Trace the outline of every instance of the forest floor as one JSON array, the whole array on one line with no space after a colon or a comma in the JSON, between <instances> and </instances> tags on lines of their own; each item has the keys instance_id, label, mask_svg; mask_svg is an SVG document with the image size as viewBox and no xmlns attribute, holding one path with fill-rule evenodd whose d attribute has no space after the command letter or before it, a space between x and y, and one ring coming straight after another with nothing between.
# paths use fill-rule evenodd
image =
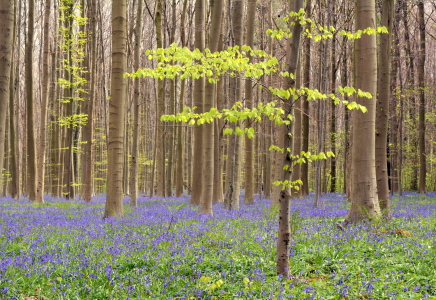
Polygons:
<instances>
[{"instance_id":1,"label":"forest floor","mask_svg":"<svg viewBox=\"0 0 436 300\"><path fill-rule=\"evenodd\" d=\"M102 220L104 205L104 195L95 197L89 204L79 200L70 201L47 197L45 206L40 207L23 200L18 201L8 198L0 198L0 299L38 300L47 299L293 299L436 299L436 193L430 193L425 196L406 192L403 197L392 197L392 221L374 221L370 224L350 225L342 229L336 225L344 220L349 204L341 194L324 194L325 209L312 208L313 196L292 202L292 237L290 270L293 278L287 279L276 276L275 255L277 228L277 212L269 209L269 200L256 200L255 206L242 205L239 211L226 211L221 204L214 205L214 217L199 217L197 208L187 205L188 198L152 199L140 196L137 211L126 206L125 218Z\"/></svg>"}]
</instances>

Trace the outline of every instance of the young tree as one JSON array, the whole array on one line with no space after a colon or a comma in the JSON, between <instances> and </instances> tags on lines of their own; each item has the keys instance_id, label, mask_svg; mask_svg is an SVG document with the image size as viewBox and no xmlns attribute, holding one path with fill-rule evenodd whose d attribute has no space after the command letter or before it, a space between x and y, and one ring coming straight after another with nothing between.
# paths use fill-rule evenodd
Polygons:
<instances>
[{"instance_id":1,"label":"young tree","mask_svg":"<svg viewBox=\"0 0 436 300\"><path fill-rule=\"evenodd\" d=\"M359 222L372 217L376 217L380 215L380 209L377 194L377 188L375 166L375 117L376 113L375 108L375 99L377 83L377 53L376 36L372 34L368 35L364 34L360 38L355 40L355 51L354 74L355 88L370 93L372 98L361 97L357 96L355 102L366 107L367 112L353 111L352 122L352 136L351 157L352 161L351 176L351 206L346 219L347 222ZM356 0L355 5L355 30L363 30L367 28L376 28L375 4L375 0Z\"/></svg>"},{"instance_id":2,"label":"young tree","mask_svg":"<svg viewBox=\"0 0 436 300\"><path fill-rule=\"evenodd\" d=\"M14 4L15 0L7 0L3 1L0 1L0 196L5 194L3 190L3 183L1 182L3 169L4 159L6 124L6 114L8 105L10 89L9 84L10 86L11 64L13 44L14 14ZM13 118L12 114L9 118Z\"/></svg>"},{"instance_id":3,"label":"young tree","mask_svg":"<svg viewBox=\"0 0 436 300\"><path fill-rule=\"evenodd\" d=\"M289 269L289 263L290 241L291 234L290 229L290 205L291 193L289 187L285 187L280 194L279 202L280 206L279 219L279 224L277 244L277 273L287 278L290 274ZM292 27L292 37L288 45L286 60L286 71L290 74L295 74L298 63L300 48L302 27L299 21ZM287 126L281 126L279 137L283 142L280 144L284 145L284 153L281 164L283 166L287 166L287 169L283 169L282 174L282 182L291 181L292 171L292 160L287 149L293 145L292 138L293 128L292 122ZM283 103L284 105L285 116L293 116L293 96ZM293 11L298 12L303 8L303 0L295 0L294 9ZM285 88L290 89L295 88L295 80L292 78L287 78Z\"/></svg>"},{"instance_id":4,"label":"young tree","mask_svg":"<svg viewBox=\"0 0 436 300\"><path fill-rule=\"evenodd\" d=\"M123 203L122 199L123 191L123 168L125 145L124 146L125 138L124 139L126 88L126 78L123 77L127 69L127 57L126 53L127 35L127 8L126 0L112 0L112 62L111 85L111 96L109 102L109 127L108 146L107 194L104 217L119 217L123 215Z\"/></svg>"}]
</instances>

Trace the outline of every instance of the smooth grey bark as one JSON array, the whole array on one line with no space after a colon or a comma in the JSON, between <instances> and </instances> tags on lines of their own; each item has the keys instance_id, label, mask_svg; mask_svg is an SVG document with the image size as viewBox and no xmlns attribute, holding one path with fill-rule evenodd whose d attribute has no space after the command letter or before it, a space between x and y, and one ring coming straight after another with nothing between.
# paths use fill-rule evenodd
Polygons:
<instances>
[{"instance_id":1,"label":"smooth grey bark","mask_svg":"<svg viewBox=\"0 0 436 300\"><path fill-rule=\"evenodd\" d=\"M26 107L27 129L27 180L28 201L35 201L37 192L37 164L36 151L35 132L34 128L35 124L34 117L34 95L33 72L33 56L34 34L34 12L35 0L29 0L28 28L25 55L25 71L26 93Z\"/></svg>"},{"instance_id":2,"label":"smooth grey bark","mask_svg":"<svg viewBox=\"0 0 436 300\"><path fill-rule=\"evenodd\" d=\"M245 191L244 204L250 204L254 203L254 189L255 185L254 180L254 143L255 139L246 137L245 142ZM254 48L254 31L256 8L256 0L248 0L247 7L247 20L246 45ZM245 100L248 109L254 109L253 88L252 84L250 80L246 80L245 85ZM252 58L250 58L251 63L252 62ZM251 126L255 126L253 123Z\"/></svg>"},{"instance_id":3,"label":"smooth grey bark","mask_svg":"<svg viewBox=\"0 0 436 300\"><path fill-rule=\"evenodd\" d=\"M203 127L199 125L194 125L194 149L193 158L192 181L192 194L190 203L196 205L200 205L202 196L203 184L203 165L202 167L203 159ZM195 48L203 52L205 48L205 0L196 0L195 5L195 39L194 44ZM205 78L201 76L201 78L194 80L194 104L197 108L195 112L200 113L204 112L205 84Z\"/></svg>"},{"instance_id":4,"label":"smooth grey bark","mask_svg":"<svg viewBox=\"0 0 436 300\"><path fill-rule=\"evenodd\" d=\"M137 207L138 189L138 171L139 139L139 118L140 102L139 104L140 96L140 85L138 77L134 79L134 100L133 113L134 117L133 124L132 151L131 149L130 176L130 199L129 203L131 207ZM143 20L142 19L142 6L143 1L139 0L137 5L136 24L134 32L135 38L134 61L134 70L139 69L140 59L140 55L142 27Z\"/></svg>"},{"instance_id":5,"label":"smooth grey bark","mask_svg":"<svg viewBox=\"0 0 436 300\"><path fill-rule=\"evenodd\" d=\"M13 45L14 17L14 0L6 0L4 1L0 1L0 196L4 195L6 191L3 191L3 184L1 181L4 165L4 161L6 134L6 116L10 94L10 81L14 79L11 78L11 65ZM14 115L9 115L12 120Z\"/></svg>"},{"instance_id":6,"label":"smooth grey bark","mask_svg":"<svg viewBox=\"0 0 436 300\"><path fill-rule=\"evenodd\" d=\"M126 0L112 0L112 59L111 82L111 94L109 102L109 132L107 149L108 149L107 191L105 210L103 218L123 216L123 168L125 146L124 144L125 140L124 136L126 91L126 79L123 75L127 70L127 57L126 53L127 39L127 11L126 9L127 5Z\"/></svg>"},{"instance_id":7,"label":"smooth grey bark","mask_svg":"<svg viewBox=\"0 0 436 300\"><path fill-rule=\"evenodd\" d=\"M351 157L352 161L351 174L351 207L346 218L346 222L356 223L380 216L380 209L377 194L377 188L375 166L375 117L376 113L375 108L375 100L377 84L377 48L375 35L364 35L359 39L355 39L355 51L354 74L355 88L372 94L372 99L356 97L356 102L366 107L367 111L366 113L356 110L352 112L353 123L352 134ZM362 30L370 27L374 28L377 26L375 22L375 0L356 0L355 5L355 30Z\"/></svg>"},{"instance_id":8,"label":"smooth grey bark","mask_svg":"<svg viewBox=\"0 0 436 300\"><path fill-rule=\"evenodd\" d=\"M391 93L391 79L390 75L391 69L391 46L393 23L394 0L384 0L382 8L382 25L388 29L389 34L382 34L380 37L379 62L378 69L377 92L378 96L376 110L376 134L375 139L376 147L375 151L376 159L376 167L377 185L378 199L380 203L380 207L384 216L389 217L390 213L389 192L388 181L387 146L389 113L389 104Z\"/></svg>"},{"instance_id":9,"label":"smooth grey bark","mask_svg":"<svg viewBox=\"0 0 436 300\"><path fill-rule=\"evenodd\" d=\"M91 39L91 57L90 80L89 86L90 88L89 94L86 98L87 104L88 123L84 126L84 138L86 141L85 147L84 172L84 186L83 197L85 201L90 202L92 198L93 192L94 154L94 143L93 139L94 135L94 99L96 95L97 63L97 45L96 39ZM91 0L88 11L89 15L89 19L92 35L97 36L96 25L96 0Z\"/></svg>"},{"instance_id":10,"label":"smooth grey bark","mask_svg":"<svg viewBox=\"0 0 436 300\"><path fill-rule=\"evenodd\" d=\"M17 119L15 111L15 74L13 64L14 66L14 58L13 56L16 37L16 27L15 23L17 12L17 5L15 5L14 8L13 34L12 43L12 50L9 86L9 130L10 134L11 164L10 171L11 175L10 190L11 197L15 199L20 199L20 191L19 168L19 153L22 152L18 150L17 143L18 129L17 125L18 121L16 123L15 119ZM17 65L17 71L18 69L18 63Z\"/></svg>"},{"instance_id":11,"label":"smooth grey bark","mask_svg":"<svg viewBox=\"0 0 436 300\"><path fill-rule=\"evenodd\" d=\"M203 124L203 156L202 161L203 163L202 190L200 202L200 214L213 214L212 208L214 187L214 174L215 162L214 158L215 152L215 132L214 128L215 122ZM212 10L208 49L212 52L216 52L218 49L218 44L220 39L224 0L211 0L210 5ZM214 107L216 107L216 84L205 81L204 111L209 111Z\"/></svg>"},{"instance_id":12,"label":"smooth grey bark","mask_svg":"<svg viewBox=\"0 0 436 300\"><path fill-rule=\"evenodd\" d=\"M46 141L47 113L49 98L49 79L50 75L49 70L50 46L49 32L50 20L51 0L46 0L45 5L43 34L44 34L43 56L42 69L43 67L42 88L42 100L41 107L40 130L38 153L38 173L37 196L36 201L40 203L44 202L45 179Z\"/></svg>"}]
</instances>

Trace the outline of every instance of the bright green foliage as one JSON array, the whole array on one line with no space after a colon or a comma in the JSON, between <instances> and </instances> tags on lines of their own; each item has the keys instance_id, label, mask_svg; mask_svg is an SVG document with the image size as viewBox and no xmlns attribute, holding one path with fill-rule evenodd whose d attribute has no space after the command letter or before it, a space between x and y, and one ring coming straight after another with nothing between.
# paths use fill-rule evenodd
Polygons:
<instances>
[{"instance_id":1,"label":"bright green foliage","mask_svg":"<svg viewBox=\"0 0 436 300\"><path fill-rule=\"evenodd\" d=\"M72 114L74 115L61 117L58 120L58 124L61 126L67 126L68 128L72 127L76 127L86 125L86 124L88 120L88 115L86 114Z\"/></svg>"},{"instance_id":2,"label":"bright green foliage","mask_svg":"<svg viewBox=\"0 0 436 300\"><path fill-rule=\"evenodd\" d=\"M150 77L158 79L181 77L181 79L207 77L210 83L216 83L222 75L235 76L255 81L259 77L273 73L278 73L283 77L294 79L294 75L287 72L281 72L278 60L274 57L260 50L254 50L247 46L237 47L230 47L223 51L211 53L207 48L203 53L197 49L193 51L173 44L168 48L164 49L150 50L146 52L150 60L154 59L158 61L156 69L140 69L133 73L125 75L135 78L140 77ZM274 121L276 125L282 124L289 125L292 120L292 115L288 114L278 105L276 100L269 103L259 103L257 107L252 109L244 108L242 103L237 102L229 109L220 110L213 108L204 113L196 113L194 108L185 107L182 112L175 115L164 115L160 117L162 121L184 122L190 125L200 125L211 122L216 118L233 123L242 122L249 119L255 122L268 118ZM342 100L333 94L325 94L315 89L310 89L306 87L288 89L269 87L269 91L282 101L296 100L303 95L309 100L333 100L334 104L344 104L349 109L356 109L366 113L366 108L358 103ZM316 26L310 19L304 17L304 9L297 13L290 13L291 17L303 24L309 23L312 31L322 32L317 39L332 38L335 29L331 27ZM286 149L293 164L310 162L319 159L324 159L334 155L332 152L315 154L305 153L295 156L290 155L291 149ZM248 139L254 137L254 129L249 126L242 128L238 126L234 129L228 128L224 129L224 135L229 134L247 135ZM349 87L338 87L340 94L350 96L355 94L359 97L373 98L371 94ZM352 35L346 32L340 32L339 34L350 36L350 38L358 38L362 33L369 34L374 34L378 32L385 32L385 28L379 28L375 30L367 29ZM302 181L288 182L275 182L283 188L289 187L298 188ZM267 31L276 38L281 38L290 34L280 31L274 31ZM283 153L284 149L272 148ZM290 166L284 166L286 170ZM249 57L254 58L251 62Z\"/></svg>"},{"instance_id":3,"label":"bright green foliage","mask_svg":"<svg viewBox=\"0 0 436 300\"><path fill-rule=\"evenodd\" d=\"M305 17L305 12L303 8L298 12L291 12L288 16L283 18L284 21L289 22L291 19L290 25L292 26L296 24L296 22L300 23L303 26L308 25L303 34L307 37L312 39L318 42L319 41L325 39L331 39L334 35L341 36L345 36L349 39L360 39L363 33L368 35L382 33L388 33L387 27L367 28L363 30L359 30L354 33L344 30L338 31L332 26L324 26L317 24L311 19ZM290 28L282 29L273 30L271 29L267 30L267 34L268 34L273 38L279 39L292 37L292 34Z\"/></svg>"},{"instance_id":4,"label":"bright green foliage","mask_svg":"<svg viewBox=\"0 0 436 300\"><path fill-rule=\"evenodd\" d=\"M182 79L190 78L197 79L201 77L207 77L211 83L219 80L219 76L224 75L249 77L253 77L257 78L277 71L278 62L276 58L263 52L265 51L251 49L249 46L236 47L230 47L223 51L211 53L209 49L205 49L204 53L196 49L192 51L185 47L180 47L174 43L168 49L146 50L149 60L155 59L159 62L155 69L139 69L134 73L126 75L134 78L139 77L150 77L158 79L173 79L178 76ZM260 61L251 64L249 56ZM171 64L175 62L179 64Z\"/></svg>"},{"instance_id":5,"label":"bright green foliage","mask_svg":"<svg viewBox=\"0 0 436 300\"><path fill-rule=\"evenodd\" d=\"M85 87L88 81L82 76L88 72L86 67L82 65L85 55L85 45L89 37L89 33L80 30L80 26L85 26L87 22L87 18L81 17L81 7L79 2L71 0L61 0L60 13L59 21L60 19L59 35L61 39L59 46L64 56L61 60L62 69L71 76L70 79L62 78L58 78L58 85L65 89L72 89L72 96L59 99L60 103L69 103L75 101L83 100L80 94L87 93ZM58 123L62 126L72 126L85 125L87 118L86 114L59 117Z\"/></svg>"}]
</instances>

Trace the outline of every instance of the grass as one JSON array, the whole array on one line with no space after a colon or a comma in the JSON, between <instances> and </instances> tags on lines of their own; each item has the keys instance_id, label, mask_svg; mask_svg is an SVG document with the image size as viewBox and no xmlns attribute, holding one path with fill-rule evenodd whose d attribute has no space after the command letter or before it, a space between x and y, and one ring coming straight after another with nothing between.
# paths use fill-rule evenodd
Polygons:
<instances>
[{"instance_id":1,"label":"grass","mask_svg":"<svg viewBox=\"0 0 436 300\"><path fill-rule=\"evenodd\" d=\"M409 192L403 197L392 198L392 221L348 226L343 232L335 224L343 220L347 211L347 204L342 195L325 194L326 210L311 207L313 196L292 203L292 229L294 234L291 246L291 272L293 277L289 279L277 277L275 269L275 248L277 229L276 212L269 209L269 200L259 200L253 206L244 206L238 211L226 211L221 204L214 205L214 217L199 216L197 210L186 204L188 198L151 200L140 197L138 210L128 210L125 218L102 221L104 196L95 197L91 203L48 198L45 206L35 206L24 200L0 198L0 299L99 299L382 299L436 299L436 197L430 193L425 198Z\"/></svg>"}]
</instances>

